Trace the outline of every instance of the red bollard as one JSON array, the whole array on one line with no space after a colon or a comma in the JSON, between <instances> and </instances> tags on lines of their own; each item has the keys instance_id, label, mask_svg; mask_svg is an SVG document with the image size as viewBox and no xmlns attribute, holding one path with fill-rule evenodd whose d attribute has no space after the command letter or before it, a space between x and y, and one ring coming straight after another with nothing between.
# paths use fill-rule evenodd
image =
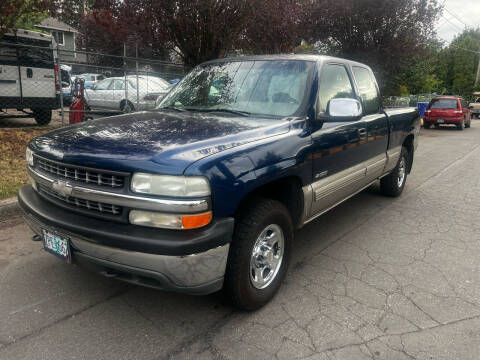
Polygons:
<instances>
[{"instance_id":1,"label":"red bollard","mask_svg":"<svg viewBox=\"0 0 480 360\"><path fill-rule=\"evenodd\" d=\"M73 100L70 106L69 120L69 124L73 124L83 122L85 118L85 114L84 112L86 108L86 103L84 95L84 79L75 79L74 85L74 89Z\"/></svg>"}]
</instances>

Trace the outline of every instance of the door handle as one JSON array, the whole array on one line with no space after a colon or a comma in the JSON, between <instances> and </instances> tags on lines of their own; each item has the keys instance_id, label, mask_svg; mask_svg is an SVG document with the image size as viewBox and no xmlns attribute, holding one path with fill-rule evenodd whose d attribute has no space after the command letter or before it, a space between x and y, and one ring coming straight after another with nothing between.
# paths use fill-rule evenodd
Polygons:
<instances>
[{"instance_id":1,"label":"door handle","mask_svg":"<svg viewBox=\"0 0 480 360\"><path fill-rule=\"evenodd\" d=\"M361 139L365 139L367 136L367 130L364 128L360 128L362 129L358 129L358 134L360 138Z\"/></svg>"}]
</instances>

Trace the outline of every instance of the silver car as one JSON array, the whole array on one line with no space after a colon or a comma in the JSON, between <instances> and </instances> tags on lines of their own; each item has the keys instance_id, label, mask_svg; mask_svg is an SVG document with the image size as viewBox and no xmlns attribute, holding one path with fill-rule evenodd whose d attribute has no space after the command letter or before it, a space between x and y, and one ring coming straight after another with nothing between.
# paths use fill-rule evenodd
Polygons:
<instances>
[{"instance_id":1,"label":"silver car","mask_svg":"<svg viewBox=\"0 0 480 360\"><path fill-rule=\"evenodd\" d=\"M153 109L158 103L170 90L171 84L161 78L148 76L138 76L138 92L137 89L137 81L136 76L128 76L126 77L118 77L108 78L99 82L89 89L85 90L85 97L88 107L92 109L109 110L115 110L125 112L137 111Z\"/></svg>"}]
</instances>

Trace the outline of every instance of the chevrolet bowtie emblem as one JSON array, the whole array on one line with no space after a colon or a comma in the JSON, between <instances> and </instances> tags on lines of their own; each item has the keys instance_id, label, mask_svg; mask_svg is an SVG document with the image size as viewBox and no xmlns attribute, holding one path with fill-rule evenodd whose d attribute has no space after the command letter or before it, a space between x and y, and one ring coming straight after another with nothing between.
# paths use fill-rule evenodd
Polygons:
<instances>
[{"instance_id":1,"label":"chevrolet bowtie emblem","mask_svg":"<svg viewBox=\"0 0 480 360\"><path fill-rule=\"evenodd\" d=\"M57 180L52 183L52 190L61 195L65 197L69 197L71 195L73 188L68 182L59 180Z\"/></svg>"}]
</instances>

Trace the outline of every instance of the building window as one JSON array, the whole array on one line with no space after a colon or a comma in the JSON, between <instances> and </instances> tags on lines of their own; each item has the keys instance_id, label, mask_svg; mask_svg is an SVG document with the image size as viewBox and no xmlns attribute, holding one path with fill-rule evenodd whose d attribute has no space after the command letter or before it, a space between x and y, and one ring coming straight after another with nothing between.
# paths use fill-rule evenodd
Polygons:
<instances>
[{"instance_id":1,"label":"building window","mask_svg":"<svg viewBox=\"0 0 480 360\"><path fill-rule=\"evenodd\" d=\"M63 32L54 31L53 34L54 38L58 45L64 45L64 36Z\"/></svg>"}]
</instances>

